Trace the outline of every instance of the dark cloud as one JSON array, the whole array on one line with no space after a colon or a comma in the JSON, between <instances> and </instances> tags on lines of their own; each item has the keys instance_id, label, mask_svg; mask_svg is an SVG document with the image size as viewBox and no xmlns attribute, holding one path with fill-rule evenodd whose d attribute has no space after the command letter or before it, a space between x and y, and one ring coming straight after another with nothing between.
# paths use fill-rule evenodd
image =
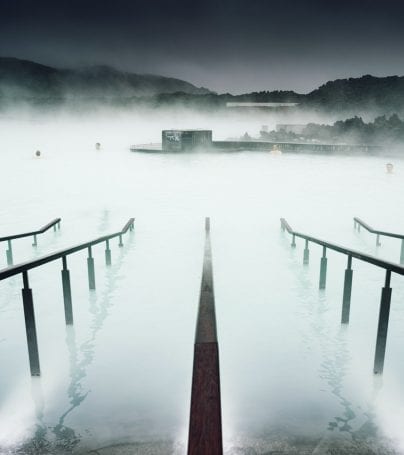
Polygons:
<instances>
[{"instance_id":1,"label":"dark cloud","mask_svg":"<svg viewBox=\"0 0 404 455\"><path fill-rule=\"evenodd\" d=\"M404 55L402 51L404 40L404 5L402 1L386 0L353 0L349 1L303 0L298 1L248 0L127 1L119 0L104 2L91 0L65 1L0 0L0 54L31 59L45 63L67 66L97 63L111 64L120 68L140 72L151 72L180 77L219 91L241 91L279 88L306 91L329 79L372 73L376 75L404 74Z\"/></svg>"}]
</instances>

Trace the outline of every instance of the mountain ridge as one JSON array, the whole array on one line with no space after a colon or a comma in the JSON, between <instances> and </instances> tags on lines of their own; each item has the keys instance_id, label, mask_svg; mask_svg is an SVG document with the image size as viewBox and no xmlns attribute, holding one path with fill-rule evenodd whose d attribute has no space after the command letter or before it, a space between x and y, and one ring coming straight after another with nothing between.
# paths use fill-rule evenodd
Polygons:
<instances>
[{"instance_id":1,"label":"mountain ridge","mask_svg":"<svg viewBox=\"0 0 404 455\"><path fill-rule=\"evenodd\" d=\"M109 97L153 96L162 93L172 93L181 92L191 94L206 94L212 92L202 87L198 87L186 81L180 79L151 74L141 74L121 71L107 65L95 65L74 69L57 68L27 60L23 60L12 57L0 57L0 96L7 97L20 95L26 97L92 97L96 96Z\"/></svg>"},{"instance_id":2,"label":"mountain ridge","mask_svg":"<svg viewBox=\"0 0 404 455\"><path fill-rule=\"evenodd\" d=\"M86 103L95 102L112 105L129 107L135 105L145 105L154 107L165 106L185 105L190 107L212 109L225 108L227 102L294 102L299 104L299 108L332 112L344 112L360 116L367 111L382 113L404 113L404 76L389 76L381 77L366 75L356 78L337 79L323 84L305 95L291 90L280 90L253 92L236 95L228 93L218 94L203 87L198 87L184 80L152 74L141 74L122 71L107 65L94 65L76 69L58 68L12 57L0 57L0 105L11 104L22 101L38 106L52 106L70 100Z\"/></svg>"}]
</instances>

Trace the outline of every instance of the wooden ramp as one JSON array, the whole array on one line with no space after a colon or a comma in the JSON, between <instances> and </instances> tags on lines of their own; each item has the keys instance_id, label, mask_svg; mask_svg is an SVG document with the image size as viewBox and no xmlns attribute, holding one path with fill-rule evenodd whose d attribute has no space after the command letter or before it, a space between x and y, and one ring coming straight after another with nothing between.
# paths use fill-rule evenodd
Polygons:
<instances>
[{"instance_id":1,"label":"wooden ramp","mask_svg":"<svg viewBox=\"0 0 404 455\"><path fill-rule=\"evenodd\" d=\"M205 231L206 235L202 279L195 339L192 387L188 446L188 455L222 455L223 451L222 442L221 408L220 387L219 357L215 311L210 234L210 220L206 217L205 224Z\"/></svg>"}]
</instances>

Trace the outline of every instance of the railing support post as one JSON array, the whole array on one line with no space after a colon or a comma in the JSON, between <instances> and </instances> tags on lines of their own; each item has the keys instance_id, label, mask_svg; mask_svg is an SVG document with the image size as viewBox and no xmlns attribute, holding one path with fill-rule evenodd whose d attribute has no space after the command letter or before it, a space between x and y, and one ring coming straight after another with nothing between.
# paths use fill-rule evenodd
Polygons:
<instances>
[{"instance_id":1,"label":"railing support post","mask_svg":"<svg viewBox=\"0 0 404 455\"><path fill-rule=\"evenodd\" d=\"M119 238L119 247L122 247L123 245L122 239L122 235L120 233Z\"/></svg>"},{"instance_id":2,"label":"railing support post","mask_svg":"<svg viewBox=\"0 0 404 455\"><path fill-rule=\"evenodd\" d=\"M54 224L53 227L54 232L56 232L57 228L56 224Z\"/></svg>"},{"instance_id":3,"label":"railing support post","mask_svg":"<svg viewBox=\"0 0 404 455\"><path fill-rule=\"evenodd\" d=\"M35 246L36 248L37 244L37 236L35 233L33 237L34 239L32 246Z\"/></svg>"},{"instance_id":4,"label":"railing support post","mask_svg":"<svg viewBox=\"0 0 404 455\"><path fill-rule=\"evenodd\" d=\"M404 264L404 239L402 239L401 246L400 260L400 264Z\"/></svg>"},{"instance_id":5,"label":"railing support post","mask_svg":"<svg viewBox=\"0 0 404 455\"><path fill-rule=\"evenodd\" d=\"M111 251L109 245L109 241L107 238L106 243L105 255L106 265L111 265Z\"/></svg>"},{"instance_id":6,"label":"railing support post","mask_svg":"<svg viewBox=\"0 0 404 455\"><path fill-rule=\"evenodd\" d=\"M348 256L348 261L347 268L345 271L344 287L343 294L342 312L341 321L342 324L349 324L350 308L351 299L352 283L353 274L352 265L352 256Z\"/></svg>"},{"instance_id":7,"label":"railing support post","mask_svg":"<svg viewBox=\"0 0 404 455\"><path fill-rule=\"evenodd\" d=\"M305 240L305 246L303 258L303 264L308 264L309 262L309 253L308 244L308 240Z\"/></svg>"},{"instance_id":8,"label":"railing support post","mask_svg":"<svg viewBox=\"0 0 404 455\"><path fill-rule=\"evenodd\" d=\"M320 262L320 272L319 285L319 289L325 289L326 287L327 266L326 248L327 247L323 246L323 255Z\"/></svg>"},{"instance_id":9,"label":"railing support post","mask_svg":"<svg viewBox=\"0 0 404 455\"><path fill-rule=\"evenodd\" d=\"M28 274L25 270L23 273L23 286L22 293L24 312L26 332L30 367L31 376L40 376L40 368L38 347L35 320L33 301L32 291L29 287Z\"/></svg>"},{"instance_id":10,"label":"railing support post","mask_svg":"<svg viewBox=\"0 0 404 455\"><path fill-rule=\"evenodd\" d=\"M296 246L295 237L294 233L292 236L292 240L291 247L295 248Z\"/></svg>"},{"instance_id":11,"label":"railing support post","mask_svg":"<svg viewBox=\"0 0 404 455\"><path fill-rule=\"evenodd\" d=\"M374 374L382 374L384 365L385 352L388 329L389 316L392 290L390 286L391 272L390 270L386 270L386 274L385 285L382 289L378 326L376 344L374 366Z\"/></svg>"},{"instance_id":12,"label":"railing support post","mask_svg":"<svg viewBox=\"0 0 404 455\"><path fill-rule=\"evenodd\" d=\"M8 249L6 251L7 265L13 265L13 256L11 240L8 240Z\"/></svg>"},{"instance_id":13,"label":"railing support post","mask_svg":"<svg viewBox=\"0 0 404 455\"><path fill-rule=\"evenodd\" d=\"M87 259L88 271L89 289L93 291L96 287L95 286L95 274L94 263L94 259L92 256L92 251L91 247L92 246L88 247L88 257Z\"/></svg>"},{"instance_id":14,"label":"railing support post","mask_svg":"<svg viewBox=\"0 0 404 455\"><path fill-rule=\"evenodd\" d=\"M376 246L381 246L380 237L379 233L378 235L377 233L376 240Z\"/></svg>"},{"instance_id":15,"label":"railing support post","mask_svg":"<svg viewBox=\"0 0 404 455\"><path fill-rule=\"evenodd\" d=\"M65 321L66 325L72 325L73 323L72 297L71 296L70 273L68 269L67 270L67 265L66 256L63 256L62 259L63 264L63 268L61 272L62 278L63 295L64 299Z\"/></svg>"}]
</instances>

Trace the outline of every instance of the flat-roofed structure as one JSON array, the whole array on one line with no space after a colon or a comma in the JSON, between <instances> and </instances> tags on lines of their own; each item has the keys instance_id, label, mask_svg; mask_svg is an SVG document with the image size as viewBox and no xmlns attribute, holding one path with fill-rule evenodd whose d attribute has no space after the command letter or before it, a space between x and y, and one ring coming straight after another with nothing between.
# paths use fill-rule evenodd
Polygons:
<instances>
[{"instance_id":1,"label":"flat-roofed structure","mask_svg":"<svg viewBox=\"0 0 404 455\"><path fill-rule=\"evenodd\" d=\"M212 130L204 130L200 129L196 130L186 129L188 130L162 130L162 150L167 151L176 152L194 150L200 148L208 148L212 146Z\"/></svg>"},{"instance_id":2,"label":"flat-roofed structure","mask_svg":"<svg viewBox=\"0 0 404 455\"><path fill-rule=\"evenodd\" d=\"M299 105L299 103L285 102L284 103L280 102L227 102L226 105L227 108L264 108L268 109L283 108L290 108L295 107Z\"/></svg>"}]
</instances>

